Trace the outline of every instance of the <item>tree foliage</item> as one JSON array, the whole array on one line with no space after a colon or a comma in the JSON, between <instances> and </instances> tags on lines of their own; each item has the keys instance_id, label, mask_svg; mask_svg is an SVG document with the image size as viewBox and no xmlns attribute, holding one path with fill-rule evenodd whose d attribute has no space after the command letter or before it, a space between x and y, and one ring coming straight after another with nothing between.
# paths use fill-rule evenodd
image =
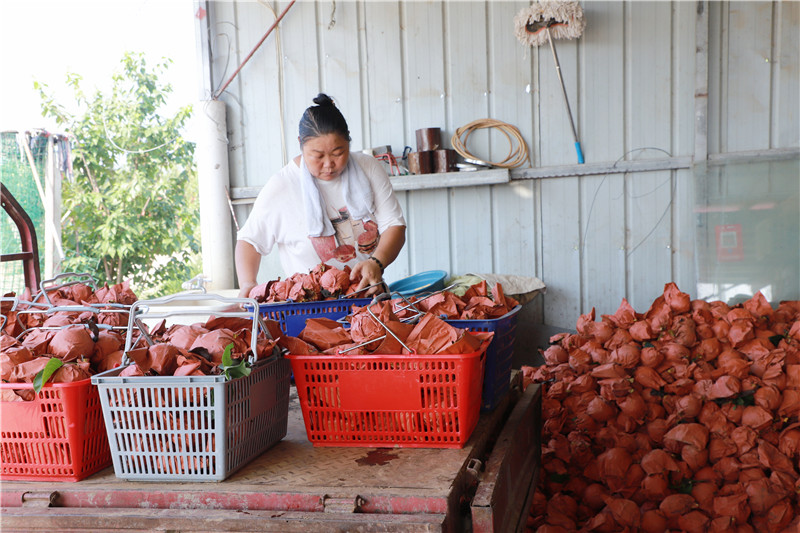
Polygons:
<instances>
[{"instance_id":1,"label":"tree foliage","mask_svg":"<svg viewBox=\"0 0 800 533\"><path fill-rule=\"evenodd\" d=\"M159 81L159 76L166 72L170 61L166 60L149 69L142 54L127 53L123 56L121 70L113 75L109 95L98 91L88 97L81 88L82 77L68 73L67 78L80 112L71 113L49 96L47 85L34 83L42 99L43 116L53 117L75 140L73 151L74 180L62 185L63 241L66 258L62 264L62 271L90 273L99 281L115 283L130 279L135 292L141 295L162 295L180 290L180 283L191 278L199 265L199 226L197 182L193 159L194 146L182 138L181 132L191 113L191 106L182 108L169 118L159 114L173 88Z\"/></svg>"}]
</instances>

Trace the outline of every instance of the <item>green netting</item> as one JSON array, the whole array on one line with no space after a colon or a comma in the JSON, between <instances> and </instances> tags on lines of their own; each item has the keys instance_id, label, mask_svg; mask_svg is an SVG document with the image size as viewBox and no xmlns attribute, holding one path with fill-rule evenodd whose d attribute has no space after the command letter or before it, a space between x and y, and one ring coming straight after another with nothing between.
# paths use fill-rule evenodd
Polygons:
<instances>
[{"instance_id":1,"label":"green netting","mask_svg":"<svg viewBox=\"0 0 800 533\"><path fill-rule=\"evenodd\" d=\"M18 144L16 132L1 132L0 137L0 180L16 199L32 220L40 246L39 255L40 269L43 270L43 252L41 245L44 234L44 208L27 156ZM21 293L25 286L24 280L23 265L21 261L0 262L0 291L4 294L10 292ZM0 216L0 253L6 254L20 252L22 247L18 230L8 214L3 210ZM47 153L47 138L42 136L33 138L31 149L39 176L43 177Z\"/></svg>"}]
</instances>

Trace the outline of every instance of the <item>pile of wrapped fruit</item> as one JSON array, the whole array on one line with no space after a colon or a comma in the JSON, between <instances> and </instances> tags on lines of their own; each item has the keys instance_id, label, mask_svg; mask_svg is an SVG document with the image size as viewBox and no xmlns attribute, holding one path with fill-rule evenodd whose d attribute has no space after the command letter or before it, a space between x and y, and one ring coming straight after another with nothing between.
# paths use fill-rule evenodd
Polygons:
<instances>
[{"instance_id":1,"label":"pile of wrapped fruit","mask_svg":"<svg viewBox=\"0 0 800 533\"><path fill-rule=\"evenodd\" d=\"M251 290L248 296L260 303L295 302L304 302L328 300L350 295L354 295L361 280L358 276L351 281L351 268L345 265L343 270L321 263L308 273L296 273L283 280L279 278L258 285Z\"/></svg>"},{"instance_id":2,"label":"pile of wrapped fruit","mask_svg":"<svg viewBox=\"0 0 800 533\"><path fill-rule=\"evenodd\" d=\"M90 286L80 283L59 288L48 294L52 307L32 303L4 301L1 313L5 318L0 339L0 378L5 383L35 383L36 377L47 373L44 383L66 383L80 381L121 365L123 359L130 306L138 300L126 282L111 287L105 286L95 291ZM126 355L133 363L121 373L126 376L165 375L214 375L222 373L229 367L244 366L251 351L252 320L244 318L211 316L206 322L189 325L176 324L168 326L162 321L145 331L152 344L146 342L138 329L132 331L132 347ZM0 401L32 400L35 394L30 388L2 388L0 392ZM256 359L264 358L271 354L275 343L259 331ZM278 324L267 321L270 332L280 335Z\"/></svg>"},{"instance_id":3,"label":"pile of wrapped fruit","mask_svg":"<svg viewBox=\"0 0 800 533\"><path fill-rule=\"evenodd\" d=\"M670 282L646 313L637 313L624 299L616 313L596 321L594 310L577 321L577 333L552 336L541 367L522 367L526 383L540 383L543 389L542 469L527 523L528 530L544 533L573 531L800 532L800 301L784 301L774 310L761 293L738 305L693 300Z\"/></svg>"},{"instance_id":4,"label":"pile of wrapped fruit","mask_svg":"<svg viewBox=\"0 0 800 533\"><path fill-rule=\"evenodd\" d=\"M500 283L495 284L490 290L486 282L482 281L469 287L462 297L446 290L425 295L381 300L365 306L353 306L352 313L338 321L327 318L310 318L306 320L305 327L297 337L284 336L278 339L278 345L293 354L302 355L315 354L408 354L412 350L417 353L427 355L469 353L476 351L484 341L490 341L494 332L468 334L467 330L449 324L446 320L491 319L503 316L518 305L517 301L504 294Z\"/></svg>"},{"instance_id":5,"label":"pile of wrapped fruit","mask_svg":"<svg viewBox=\"0 0 800 533\"><path fill-rule=\"evenodd\" d=\"M34 303L14 299L14 293L5 294L0 312L3 318L0 340L0 379L5 383L30 383L48 367L52 373L46 381L54 383L68 383L84 380L95 374L119 366L122 359L130 305L138 299L126 282L110 286L106 285L96 290L88 284L79 283L58 288L47 293L49 304ZM0 392L0 401L17 401L34 399L34 390L3 388Z\"/></svg>"},{"instance_id":6,"label":"pile of wrapped fruit","mask_svg":"<svg viewBox=\"0 0 800 533\"><path fill-rule=\"evenodd\" d=\"M439 291L430 295L412 296L406 299L393 299L395 310L400 318L411 316L417 310L430 313L451 320L483 320L500 318L515 308L519 304L515 299L504 294L502 284L496 283L490 288L485 280L469 286L461 297L451 291Z\"/></svg>"},{"instance_id":7,"label":"pile of wrapped fruit","mask_svg":"<svg viewBox=\"0 0 800 533\"><path fill-rule=\"evenodd\" d=\"M347 266L342 270L322 262L308 273L296 273L284 280L278 278L256 286L247 295L260 303L298 302L308 302L326 300L357 295L360 278L351 279L351 269ZM413 308L450 319L486 319L499 318L518 305L516 300L504 294L501 284L496 282L490 289L485 280L469 287L461 296L449 291L437 291L431 294L410 297L396 307L406 307L411 303Z\"/></svg>"},{"instance_id":8,"label":"pile of wrapped fruit","mask_svg":"<svg viewBox=\"0 0 800 533\"><path fill-rule=\"evenodd\" d=\"M484 342L490 342L494 332L471 333L464 329L452 326L432 313L425 313L411 321L401 320L393 311L394 301L385 300L361 307L356 306L354 312L347 317L348 327L338 321L322 317L308 319L304 328L297 337L283 336L276 340L279 346L296 355L323 354L327 355L406 354L413 352L427 355L472 353L478 350Z\"/></svg>"}]
</instances>

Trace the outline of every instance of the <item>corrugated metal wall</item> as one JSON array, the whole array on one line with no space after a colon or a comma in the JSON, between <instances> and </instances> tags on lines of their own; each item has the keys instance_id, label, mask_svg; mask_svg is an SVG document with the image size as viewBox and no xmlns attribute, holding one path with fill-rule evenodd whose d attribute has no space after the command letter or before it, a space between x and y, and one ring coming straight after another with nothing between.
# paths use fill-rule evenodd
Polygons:
<instances>
[{"instance_id":1,"label":"corrugated metal wall","mask_svg":"<svg viewBox=\"0 0 800 533\"><path fill-rule=\"evenodd\" d=\"M390 144L398 156L405 145L415 147L415 129L439 126L447 140L459 126L488 116L517 126L528 144L533 167L513 170L509 184L399 191L408 224L408 244L386 274L389 281L428 269L444 269L453 274L493 272L538 277L549 287L537 310L544 324L571 329L581 312L614 313L623 297L642 313L670 280L695 295L695 239L692 159L734 152L797 148L800 143L799 98L800 2L583 2L587 27L579 40L556 42L564 81L587 163L577 166L571 130L550 48L525 48L513 35L513 17L530 3L498 1L298 1L221 96L227 104L232 191L240 198L257 189L297 151L297 121L318 91L332 95L350 123L354 149ZM199 19L204 69L204 99L215 93L261 38L288 2L197 2L207 13ZM481 130L469 137L469 151L492 162L504 159L509 151L508 140L497 131ZM260 273L264 281L282 275L276 258L268 258ZM240 225L250 211L246 200L235 209Z\"/></svg>"}]
</instances>

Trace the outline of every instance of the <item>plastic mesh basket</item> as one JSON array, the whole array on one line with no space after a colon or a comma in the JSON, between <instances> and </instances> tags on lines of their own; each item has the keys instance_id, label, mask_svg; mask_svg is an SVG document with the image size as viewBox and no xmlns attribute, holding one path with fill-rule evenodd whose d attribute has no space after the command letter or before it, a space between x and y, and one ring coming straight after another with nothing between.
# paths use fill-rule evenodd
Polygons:
<instances>
[{"instance_id":1,"label":"plastic mesh basket","mask_svg":"<svg viewBox=\"0 0 800 533\"><path fill-rule=\"evenodd\" d=\"M315 446L370 447L463 448L479 419L479 405L485 349L485 343L481 350L470 354L440 355L286 355L291 363L309 441Z\"/></svg>"},{"instance_id":2,"label":"plastic mesh basket","mask_svg":"<svg viewBox=\"0 0 800 533\"><path fill-rule=\"evenodd\" d=\"M361 298L359 299L340 299L309 302L293 302L261 304L259 307L261 315L265 318L279 322L283 332L290 336L298 336L305 326L306 320L310 318L318 318L322 317L337 320L349 314L353 306L361 307L371 303L372 298Z\"/></svg>"},{"instance_id":3,"label":"plastic mesh basket","mask_svg":"<svg viewBox=\"0 0 800 533\"><path fill-rule=\"evenodd\" d=\"M481 404L481 412L491 412L509 391L517 320L521 305L519 305L498 319L474 320L445 320L450 325L476 332L494 332L495 334L487 350Z\"/></svg>"},{"instance_id":4,"label":"plastic mesh basket","mask_svg":"<svg viewBox=\"0 0 800 533\"><path fill-rule=\"evenodd\" d=\"M102 412L97 390L87 379L77 382L46 385L31 401L0 402L0 479L7 480L40 481L79 481L111 464L111 455L103 422ZM27 390L33 395L33 385L25 383L1 383L0 389L13 390Z\"/></svg>"},{"instance_id":5,"label":"plastic mesh basket","mask_svg":"<svg viewBox=\"0 0 800 533\"><path fill-rule=\"evenodd\" d=\"M92 377L92 381L97 383L116 476L123 479L146 481L221 481L285 437L287 431L289 391L289 363L284 359L275 357L255 363L249 375L226 382L224 376L168 376L120 377L121 367Z\"/></svg>"}]
</instances>

